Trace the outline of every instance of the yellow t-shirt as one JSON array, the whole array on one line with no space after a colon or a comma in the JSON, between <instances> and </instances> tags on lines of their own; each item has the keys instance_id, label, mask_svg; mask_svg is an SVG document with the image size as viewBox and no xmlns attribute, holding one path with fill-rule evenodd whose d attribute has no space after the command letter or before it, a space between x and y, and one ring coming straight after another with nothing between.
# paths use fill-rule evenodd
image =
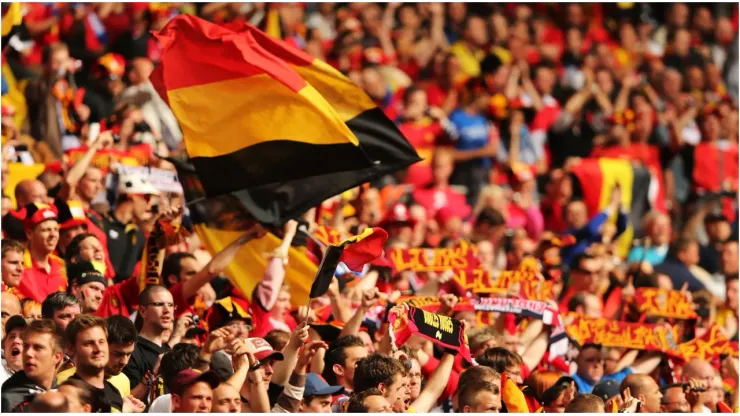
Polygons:
<instances>
[{"instance_id":1,"label":"yellow t-shirt","mask_svg":"<svg viewBox=\"0 0 740 416\"><path fill-rule=\"evenodd\" d=\"M131 395L130 388L130 384L129 380L122 372L117 375L106 378L106 381L110 382L119 392L123 398ZM57 374L57 385L61 384L69 378L76 373L76 368L72 367ZM117 412L117 410L113 408L113 412Z\"/></svg>"},{"instance_id":2,"label":"yellow t-shirt","mask_svg":"<svg viewBox=\"0 0 740 416\"><path fill-rule=\"evenodd\" d=\"M458 59L460 64L460 68L463 73L471 77L479 77L481 69L479 64L485 56L485 51L478 49L472 50L464 41L459 41L451 46L451 51Z\"/></svg>"}]
</instances>

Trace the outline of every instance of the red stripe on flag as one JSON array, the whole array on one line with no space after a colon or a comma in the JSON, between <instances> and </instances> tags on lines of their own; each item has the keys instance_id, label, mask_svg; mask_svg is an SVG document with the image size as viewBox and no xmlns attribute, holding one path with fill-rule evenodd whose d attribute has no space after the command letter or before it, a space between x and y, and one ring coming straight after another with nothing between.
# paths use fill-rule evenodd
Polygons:
<instances>
[{"instance_id":1,"label":"red stripe on flag","mask_svg":"<svg viewBox=\"0 0 740 416\"><path fill-rule=\"evenodd\" d=\"M603 174L598 158L591 158L589 159L584 159L577 165L572 170L580 182L583 195L583 200L588 209L589 218L599 212L601 195L603 184Z\"/></svg>"},{"instance_id":2,"label":"red stripe on flag","mask_svg":"<svg viewBox=\"0 0 740 416\"><path fill-rule=\"evenodd\" d=\"M206 21L190 15L180 15L170 21L164 29L154 34L160 42L164 50L163 61L164 66L161 72L152 74L153 79L156 75L161 79L151 81L160 83L169 90L247 77L262 74L267 74L297 92L306 86L305 81L289 65L260 46L251 32L244 31L237 33L229 29Z\"/></svg>"},{"instance_id":3,"label":"red stripe on flag","mask_svg":"<svg viewBox=\"0 0 740 416\"><path fill-rule=\"evenodd\" d=\"M339 262L344 262L350 270L356 271L360 271L365 264L369 263L378 258L383 254L384 245L388 237L387 232L381 228L375 227L370 235L356 242L349 244L345 247Z\"/></svg>"}]
</instances>

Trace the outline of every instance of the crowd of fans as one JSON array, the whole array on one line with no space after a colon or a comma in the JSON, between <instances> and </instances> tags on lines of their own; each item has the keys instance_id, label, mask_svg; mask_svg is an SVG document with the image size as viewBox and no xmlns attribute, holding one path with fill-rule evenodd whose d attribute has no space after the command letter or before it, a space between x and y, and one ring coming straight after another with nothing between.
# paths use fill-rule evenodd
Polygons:
<instances>
[{"instance_id":1,"label":"crowd of fans","mask_svg":"<svg viewBox=\"0 0 740 416\"><path fill-rule=\"evenodd\" d=\"M451 273L400 271L394 274L372 266L351 286L340 272L327 293L310 307L291 303L291 288L284 283L288 252L300 230L293 220L277 233L283 244L271 255L264 278L250 295L236 292L222 273L243 245L265 233L258 225L219 253L206 253L195 232L168 243L160 271L162 285L141 286L142 253L153 230L163 223L192 226L181 193L160 191L146 175L121 168L126 157L151 168L174 170L162 157L184 153L185 145L174 115L147 81L162 50L152 34L174 16L187 12L215 22L249 22L339 69L368 94L398 127L424 160L355 193L339 196L305 215L310 229L327 225L348 236L367 226L382 227L390 234L386 249L455 247L462 239L476 246L481 267L495 276L535 256L554 285L550 303L560 314L644 322L631 311L636 290L649 287L680 291L695 306L696 319L647 318L649 323L681 328L682 343L703 336L718 325L722 337L738 341L738 7L732 4L634 3L591 4L341 3L23 3L23 31L3 47L2 118L2 412L507 412L503 375L519 384L547 412L714 412L738 406L738 357L733 355L675 363L663 352L585 344L559 361L547 356L551 327L533 318L495 312L492 323L483 326L473 312L454 309L466 296L443 290ZM401 295L438 295L441 313L462 321L475 364L416 335L395 349L384 322ZM601 184L578 184L572 170L592 158L619 158L648 169L659 194L638 224L627 217L629 188L602 191L603 210L591 213L581 196L583 189ZM615 241L630 226L637 241L623 253ZM382 304L380 320L371 315ZM29 178L27 167L40 166Z\"/></svg>"}]
</instances>

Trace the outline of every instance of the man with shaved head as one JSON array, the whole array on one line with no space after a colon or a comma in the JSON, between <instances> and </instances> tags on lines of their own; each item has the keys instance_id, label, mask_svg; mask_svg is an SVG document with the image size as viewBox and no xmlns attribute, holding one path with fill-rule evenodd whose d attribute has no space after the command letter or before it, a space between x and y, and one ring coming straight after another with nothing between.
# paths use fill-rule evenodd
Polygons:
<instances>
[{"instance_id":1,"label":"man with shaved head","mask_svg":"<svg viewBox=\"0 0 740 416\"><path fill-rule=\"evenodd\" d=\"M34 413L65 413L69 411L69 404L65 395L57 391L49 391L44 393L37 395L32 402L29 408L29 412Z\"/></svg>"},{"instance_id":2,"label":"man with shaved head","mask_svg":"<svg viewBox=\"0 0 740 416\"><path fill-rule=\"evenodd\" d=\"M712 384L717 372L713 366L704 360L697 358L695 358L690 360L684 365L681 380L688 383L690 379L695 379L701 381L706 388L709 388ZM711 411L713 403L716 406L716 400L712 400L712 394L703 394L704 404L704 412L707 413Z\"/></svg>"},{"instance_id":3,"label":"man with shaved head","mask_svg":"<svg viewBox=\"0 0 740 416\"><path fill-rule=\"evenodd\" d=\"M622 382L620 386L620 392L623 393L629 388L631 396L641 401L640 413L657 413L661 411L661 400L663 396L658 385L653 378L645 374L629 374Z\"/></svg>"},{"instance_id":4,"label":"man with shaved head","mask_svg":"<svg viewBox=\"0 0 740 416\"><path fill-rule=\"evenodd\" d=\"M15 197L17 206L19 209L30 203L39 202L50 202L47 193L47 189L41 181L35 179L21 180L16 186L15 191Z\"/></svg>"}]
</instances>

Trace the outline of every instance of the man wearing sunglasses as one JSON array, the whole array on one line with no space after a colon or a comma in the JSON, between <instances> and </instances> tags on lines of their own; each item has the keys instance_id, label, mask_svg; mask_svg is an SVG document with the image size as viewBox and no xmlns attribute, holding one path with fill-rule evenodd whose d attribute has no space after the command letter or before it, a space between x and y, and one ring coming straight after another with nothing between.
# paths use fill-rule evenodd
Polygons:
<instances>
[{"instance_id":1,"label":"man wearing sunglasses","mask_svg":"<svg viewBox=\"0 0 740 416\"><path fill-rule=\"evenodd\" d=\"M159 193L146 177L136 174L119 176L118 196L115 209L103 217L103 228L108 238L107 245L110 256L110 260L115 270L115 282L120 281L129 277L133 274L135 265L141 257L146 240L144 234L141 229L141 225L153 218L152 208L155 202L155 198Z\"/></svg>"},{"instance_id":2,"label":"man wearing sunglasses","mask_svg":"<svg viewBox=\"0 0 740 416\"><path fill-rule=\"evenodd\" d=\"M138 312L142 323L135 349L123 372L129 379L132 395L146 403L148 394L158 376L161 355L170 349L166 342L165 333L172 327L175 317L175 306L172 295L164 286L154 285L148 287L140 294Z\"/></svg>"}]
</instances>

